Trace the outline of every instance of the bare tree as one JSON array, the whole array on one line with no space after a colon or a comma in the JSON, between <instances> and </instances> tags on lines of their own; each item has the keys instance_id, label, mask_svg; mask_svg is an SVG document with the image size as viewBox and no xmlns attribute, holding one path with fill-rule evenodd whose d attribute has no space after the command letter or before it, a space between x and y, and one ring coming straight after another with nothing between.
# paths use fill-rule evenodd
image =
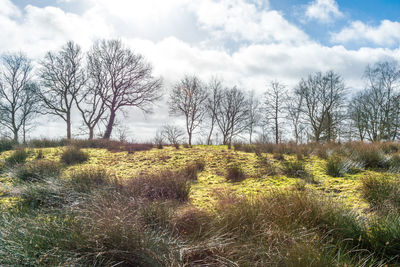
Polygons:
<instances>
[{"instance_id":1,"label":"bare tree","mask_svg":"<svg viewBox=\"0 0 400 267\"><path fill-rule=\"evenodd\" d=\"M192 137L194 132L202 122L206 111L205 103L207 99L207 92L202 82L195 76L185 76L180 82L176 84L171 92L170 97L169 104L170 110L170 114L175 115L183 115L185 118L186 127L186 131L188 135L188 143L190 147L192 144Z\"/></svg>"},{"instance_id":2,"label":"bare tree","mask_svg":"<svg viewBox=\"0 0 400 267\"><path fill-rule=\"evenodd\" d=\"M30 82L26 87L24 91L25 91L25 100L23 104L22 113L23 113L22 134L23 141L24 145L26 142L26 138L28 131L31 131L36 125L34 122L34 120L40 112L40 106L39 104L40 100L38 96L39 88L37 84L33 82Z\"/></svg>"},{"instance_id":3,"label":"bare tree","mask_svg":"<svg viewBox=\"0 0 400 267\"><path fill-rule=\"evenodd\" d=\"M161 129L157 129L157 130L154 137L153 142L159 149L163 148L163 146L165 142L166 137L165 136L163 132L163 131L162 127Z\"/></svg>"},{"instance_id":4,"label":"bare tree","mask_svg":"<svg viewBox=\"0 0 400 267\"><path fill-rule=\"evenodd\" d=\"M45 57L40 63L39 75L42 86L39 95L47 114L54 115L60 117L66 122L67 128L67 139L71 139L71 113L75 98L83 87L86 81L86 76L83 67L83 59L80 46L70 41L57 52L48 52Z\"/></svg>"},{"instance_id":5,"label":"bare tree","mask_svg":"<svg viewBox=\"0 0 400 267\"><path fill-rule=\"evenodd\" d=\"M358 133L360 140L366 138L371 141L394 140L398 137L398 130L400 126L400 95L399 91L400 81L400 70L396 62L380 62L371 66L367 66L364 76L367 83L365 90L360 92L354 96L349 104L348 113Z\"/></svg>"},{"instance_id":6,"label":"bare tree","mask_svg":"<svg viewBox=\"0 0 400 267\"><path fill-rule=\"evenodd\" d=\"M217 114L216 118L217 124L222 134L223 142L224 145L231 145L232 141L232 138L238 135L244 131L248 126L248 101L244 92L236 87L229 89L224 89L222 95L220 103L217 109Z\"/></svg>"},{"instance_id":7,"label":"bare tree","mask_svg":"<svg viewBox=\"0 0 400 267\"><path fill-rule=\"evenodd\" d=\"M344 107L346 91L344 83L340 75L333 72L334 71L330 71L325 74L319 72L308 77L308 79L302 79L298 87L295 92L298 98L302 98L304 102L304 107L302 110L306 116L309 124L313 133L313 138L317 143L323 139L329 142L334 138L334 132L340 120L340 110Z\"/></svg>"},{"instance_id":8,"label":"bare tree","mask_svg":"<svg viewBox=\"0 0 400 267\"><path fill-rule=\"evenodd\" d=\"M178 127L174 125L170 125L168 124L164 126L163 125L161 132L163 137L168 140L169 144L178 147L182 140L182 136L184 135L184 132Z\"/></svg>"},{"instance_id":9,"label":"bare tree","mask_svg":"<svg viewBox=\"0 0 400 267\"><path fill-rule=\"evenodd\" d=\"M254 91L251 91L249 95L248 102L248 121L247 130L249 134L249 142L251 145L252 141L252 137L256 127L258 126L261 120L260 107L260 103L259 99L255 95Z\"/></svg>"},{"instance_id":10,"label":"bare tree","mask_svg":"<svg viewBox=\"0 0 400 267\"><path fill-rule=\"evenodd\" d=\"M306 127L304 123L302 121L302 116L301 109L303 104L303 100L302 96L298 97L294 97L292 96L293 97L288 97L288 101L286 101L286 119L290 122L292 126L296 144L300 143L302 134Z\"/></svg>"},{"instance_id":11,"label":"bare tree","mask_svg":"<svg viewBox=\"0 0 400 267\"><path fill-rule=\"evenodd\" d=\"M92 57L89 56L87 64L87 77L88 79L86 84L75 98L78 109L80 111L83 121L84 125L88 128L89 136L89 140L92 140L94 136L94 130L99 124L99 122L106 119L106 111L107 111L104 99L102 97L102 93L105 89L106 85L106 81L103 79L101 71L99 70L99 66L96 65L97 61Z\"/></svg>"},{"instance_id":12,"label":"bare tree","mask_svg":"<svg viewBox=\"0 0 400 267\"><path fill-rule=\"evenodd\" d=\"M367 113L365 100L366 100L364 92L359 92L352 98L351 99L348 106L348 114L350 119L353 123L354 126L357 131L357 133L359 140L364 141L364 139L366 135L368 127L368 117Z\"/></svg>"},{"instance_id":13,"label":"bare tree","mask_svg":"<svg viewBox=\"0 0 400 267\"><path fill-rule=\"evenodd\" d=\"M15 54L7 54L2 56L2 62L0 72L0 124L10 131L13 135L14 142L18 143L20 130L23 130L23 141L25 142L27 127L38 110L37 107L36 91L37 87L31 80L31 74L32 68L31 61L24 55L20 53Z\"/></svg>"},{"instance_id":14,"label":"bare tree","mask_svg":"<svg viewBox=\"0 0 400 267\"><path fill-rule=\"evenodd\" d=\"M375 116L375 122L371 123L378 123L377 129L371 129L375 131L370 138L372 137L373 141L378 141L382 139L389 140L393 140L397 137L399 125L398 122L399 115L398 98L399 98L398 91L400 84L400 69L396 61L386 61L384 62L379 62L371 66L367 66L364 76L367 81L367 88L365 98L368 94L372 98L368 102L374 102L375 107L373 111Z\"/></svg>"},{"instance_id":15,"label":"bare tree","mask_svg":"<svg viewBox=\"0 0 400 267\"><path fill-rule=\"evenodd\" d=\"M209 126L209 132L207 138L207 145L211 145L212 143L212 137L216 122L217 114L217 110L221 100L222 94L222 82L214 76L210 81L207 87L208 95L208 97L206 101L206 109L207 117L209 121L210 125Z\"/></svg>"},{"instance_id":16,"label":"bare tree","mask_svg":"<svg viewBox=\"0 0 400 267\"><path fill-rule=\"evenodd\" d=\"M117 40L101 40L96 43L91 50L88 57L94 69L98 74L98 78L101 79L101 89L100 94L109 112L109 116L105 132L103 138L108 139L111 137L112 131L116 120L117 112L126 107L136 107L145 112L150 112L153 103L160 98L161 79L152 76L152 68L150 64L146 62L142 55L133 53L133 51L123 45L121 41Z\"/></svg>"},{"instance_id":17,"label":"bare tree","mask_svg":"<svg viewBox=\"0 0 400 267\"><path fill-rule=\"evenodd\" d=\"M285 106L285 102L287 98L286 86L281 83L277 81L272 81L268 89L265 94L264 108L265 114L267 120L273 120L273 129L275 138L275 142L277 145L280 141L280 127L281 121L284 117Z\"/></svg>"}]
</instances>

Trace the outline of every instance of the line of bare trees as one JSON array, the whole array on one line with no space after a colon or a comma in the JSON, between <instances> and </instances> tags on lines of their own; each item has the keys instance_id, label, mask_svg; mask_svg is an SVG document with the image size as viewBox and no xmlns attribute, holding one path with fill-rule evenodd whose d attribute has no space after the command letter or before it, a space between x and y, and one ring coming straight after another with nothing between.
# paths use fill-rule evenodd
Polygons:
<instances>
[{"instance_id":1,"label":"line of bare trees","mask_svg":"<svg viewBox=\"0 0 400 267\"><path fill-rule=\"evenodd\" d=\"M206 82L195 76L186 75L171 88L168 102L170 115L182 118L184 122L184 130L175 125L164 125L157 133L157 139L160 143L164 139L171 143L187 142L191 146L195 136L204 144L230 144L235 141L246 142L272 142L277 143L292 140L298 143L313 141L318 142L335 142L345 140L367 140L372 141L395 140L399 139L400 117L400 67L396 61L384 61L366 67L363 77L365 89L357 93L352 93L346 86L341 75L333 71L313 73L302 79L292 90L288 90L286 85L279 81L271 81L266 85L264 94L258 95L253 91L247 91L236 86L227 87L222 80L215 77ZM154 103L161 98L162 80L153 76L152 66L141 55L134 52L118 40L101 40L94 43L89 52L83 52L80 46L70 41L57 51L49 51L38 63L34 70L32 60L22 53L8 53L1 56L0 73L0 132L17 142L25 142L29 131L34 127L37 117L45 114L60 118L65 122L67 139L72 138L72 128L73 112L80 114L82 125L89 139L93 139L96 133L107 139L111 138L117 118L133 107L149 113Z\"/></svg>"},{"instance_id":2,"label":"line of bare trees","mask_svg":"<svg viewBox=\"0 0 400 267\"><path fill-rule=\"evenodd\" d=\"M26 133L33 125L34 118L40 114L45 114L61 118L66 123L66 135L67 139L71 138L72 113L74 109L78 110L81 116L84 128L88 135L89 139L93 139L96 127L105 139L110 139L118 115L130 107L135 107L147 112L151 111L152 103L161 97L161 79L153 77L151 66L140 54L136 54L119 40L100 40L93 45L89 52L83 53L81 47L73 42L67 42L59 51L49 52L39 61L37 71L33 71L32 63L27 56L21 53L3 55L0 74L0 122L3 132L10 133L15 142L20 141L20 132L23 136L22 142L26 142Z\"/></svg>"},{"instance_id":3,"label":"line of bare trees","mask_svg":"<svg viewBox=\"0 0 400 267\"><path fill-rule=\"evenodd\" d=\"M277 143L292 140L297 143L308 142L338 142L346 140L391 141L399 139L400 121L400 68L397 62L391 61L386 61L367 66L363 78L365 82L365 89L358 93L351 94L340 75L331 70L325 73L318 72L301 79L297 86L290 92L282 82L272 80L266 87L264 94L258 96L252 91L248 92L235 86L230 88L226 87L220 79L212 78L207 84L195 76L186 76L175 85L171 91L169 100L170 114L176 116L183 116L185 122L188 144L192 145L194 131L203 137L202 143L210 144L215 143L230 144L234 141L254 143L254 134L258 134L257 142L272 142ZM181 140L184 131L179 131L175 125L166 125L168 129L172 127ZM220 133L220 140L212 140L215 135ZM168 131L170 137L172 131Z\"/></svg>"}]
</instances>

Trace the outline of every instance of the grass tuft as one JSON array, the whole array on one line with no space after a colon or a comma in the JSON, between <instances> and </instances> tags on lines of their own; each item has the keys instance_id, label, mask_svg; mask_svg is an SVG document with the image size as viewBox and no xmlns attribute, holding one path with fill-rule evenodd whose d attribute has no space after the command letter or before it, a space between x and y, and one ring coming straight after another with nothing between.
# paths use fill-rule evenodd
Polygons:
<instances>
[{"instance_id":1,"label":"grass tuft","mask_svg":"<svg viewBox=\"0 0 400 267\"><path fill-rule=\"evenodd\" d=\"M370 204L372 208L381 212L389 212L400 211L400 185L399 181L391 179L388 175L368 174L361 179L361 189L362 195Z\"/></svg>"},{"instance_id":2,"label":"grass tuft","mask_svg":"<svg viewBox=\"0 0 400 267\"><path fill-rule=\"evenodd\" d=\"M44 160L34 160L36 161L31 161L21 166L17 169L15 174L18 179L22 181L27 181L31 182L35 181L39 181L49 177L58 177L61 171L61 167L60 163L54 161Z\"/></svg>"},{"instance_id":3,"label":"grass tuft","mask_svg":"<svg viewBox=\"0 0 400 267\"><path fill-rule=\"evenodd\" d=\"M135 197L139 197L147 199L152 201L159 200L166 200L187 201L189 197L190 187L189 181L190 181L192 177L186 175L184 172L180 171L173 172L168 170L161 171L143 175L134 178L125 185L125 189L132 193Z\"/></svg>"},{"instance_id":4,"label":"grass tuft","mask_svg":"<svg viewBox=\"0 0 400 267\"><path fill-rule=\"evenodd\" d=\"M67 147L67 148L63 150L63 152L61 156L61 162L67 165L70 165L82 163L88 160L89 158L88 154L84 152L79 148L73 146L71 147Z\"/></svg>"},{"instance_id":5,"label":"grass tuft","mask_svg":"<svg viewBox=\"0 0 400 267\"><path fill-rule=\"evenodd\" d=\"M226 169L226 179L232 182L238 182L242 181L246 179L246 175L245 172L242 167L239 163L229 163Z\"/></svg>"},{"instance_id":6,"label":"grass tuft","mask_svg":"<svg viewBox=\"0 0 400 267\"><path fill-rule=\"evenodd\" d=\"M102 167L94 166L86 166L81 168L71 171L68 178L69 183L75 191L85 193L90 192L95 189L101 189L105 187L113 185L116 181L114 175L112 174L106 169Z\"/></svg>"},{"instance_id":7,"label":"grass tuft","mask_svg":"<svg viewBox=\"0 0 400 267\"><path fill-rule=\"evenodd\" d=\"M24 148L20 148L16 150L9 156L5 160L8 165L12 165L24 163L28 157L29 155L26 149Z\"/></svg>"}]
</instances>

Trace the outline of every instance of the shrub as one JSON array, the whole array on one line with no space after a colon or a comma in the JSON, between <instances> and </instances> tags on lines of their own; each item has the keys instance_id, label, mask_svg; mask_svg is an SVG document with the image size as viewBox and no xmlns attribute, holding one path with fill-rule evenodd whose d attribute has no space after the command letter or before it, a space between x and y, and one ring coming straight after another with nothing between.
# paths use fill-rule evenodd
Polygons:
<instances>
[{"instance_id":1,"label":"shrub","mask_svg":"<svg viewBox=\"0 0 400 267\"><path fill-rule=\"evenodd\" d=\"M146 224L150 228L154 230L160 230L160 228L167 229L171 231L171 232L175 231L174 226L172 221L174 217L175 211L180 204L173 201L142 201L142 199L138 209L138 213L140 214L142 222Z\"/></svg>"},{"instance_id":2,"label":"shrub","mask_svg":"<svg viewBox=\"0 0 400 267\"><path fill-rule=\"evenodd\" d=\"M12 150L15 144L12 140L6 139L0 139L0 153L4 151Z\"/></svg>"},{"instance_id":3,"label":"shrub","mask_svg":"<svg viewBox=\"0 0 400 267\"><path fill-rule=\"evenodd\" d=\"M236 151L241 151L245 152L250 153L262 150L259 147L259 146L251 144L235 143L233 144L235 152Z\"/></svg>"},{"instance_id":4,"label":"shrub","mask_svg":"<svg viewBox=\"0 0 400 267\"><path fill-rule=\"evenodd\" d=\"M36 161L31 161L22 166L16 170L16 177L22 181L36 181L43 180L44 178L57 176L59 175L61 170L61 166L58 162L45 160L34 160Z\"/></svg>"},{"instance_id":5,"label":"shrub","mask_svg":"<svg viewBox=\"0 0 400 267\"><path fill-rule=\"evenodd\" d=\"M337 156L331 156L329 157L328 157L326 165L326 173L331 176L334 177L343 177L347 171L344 164L343 159Z\"/></svg>"},{"instance_id":6,"label":"shrub","mask_svg":"<svg viewBox=\"0 0 400 267\"><path fill-rule=\"evenodd\" d=\"M376 147L372 145L368 144L361 144L356 147L355 150L353 157L355 160L360 162L366 167L364 168L375 169L388 169L389 167L389 163L382 151L380 150Z\"/></svg>"},{"instance_id":7,"label":"shrub","mask_svg":"<svg viewBox=\"0 0 400 267\"><path fill-rule=\"evenodd\" d=\"M361 191L362 195L370 204L372 208L379 210L383 212L400 210L400 182L392 180L389 176L385 175L368 174L361 179Z\"/></svg>"},{"instance_id":8,"label":"shrub","mask_svg":"<svg viewBox=\"0 0 400 267\"><path fill-rule=\"evenodd\" d=\"M380 143L380 149L386 154L390 154L399 152L400 149L399 144L391 142Z\"/></svg>"},{"instance_id":9,"label":"shrub","mask_svg":"<svg viewBox=\"0 0 400 267\"><path fill-rule=\"evenodd\" d=\"M189 180L197 180L198 172L203 171L205 167L205 161L200 159L199 159L192 162L186 164L182 171L184 175L186 175Z\"/></svg>"},{"instance_id":10,"label":"shrub","mask_svg":"<svg viewBox=\"0 0 400 267\"><path fill-rule=\"evenodd\" d=\"M306 190L306 182L303 180L299 180L294 184L294 188L299 191L303 191Z\"/></svg>"},{"instance_id":11,"label":"shrub","mask_svg":"<svg viewBox=\"0 0 400 267\"><path fill-rule=\"evenodd\" d=\"M92 166L85 166L85 167L73 170L69 175L68 180L70 184L76 191L81 192L89 192L94 189L98 188L102 188L110 185L114 182L116 182L115 177L106 169L102 167Z\"/></svg>"},{"instance_id":12,"label":"shrub","mask_svg":"<svg viewBox=\"0 0 400 267\"><path fill-rule=\"evenodd\" d=\"M304 155L302 151L300 150L299 149L296 153L296 159L299 160L304 160Z\"/></svg>"},{"instance_id":13,"label":"shrub","mask_svg":"<svg viewBox=\"0 0 400 267\"><path fill-rule=\"evenodd\" d=\"M11 165L23 163L25 162L29 155L25 148L20 148L16 150L5 160L7 164Z\"/></svg>"},{"instance_id":14,"label":"shrub","mask_svg":"<svg viewBox=\"0 0 400 267\"><path fill-rule=\"evenodd\" d=\"M296 160L294 161L284 161L283 164L283 171L287 176L295 178L300 178L305 180L306 182L311 183L318 183L315 179L313 174L308 172L306 169L305 162L300 160Z\"/></svg>"},{"instance_id":15,"label":"shrub","mask_svg":"<svg viewBox=\"0 0 400 267\"><path fill-rule=\"evenodd\" d=\"M270 175L272 176L277 174L278 172L277 168L275 167L268 157L261 154L257 155L257 163L258 167L262 170L261 173L262 174L266 175Z\"/></svg>"},{"instance_id":16,"label":"shrub","mask_svg":"<svg viewBox=\"0 0 400 267\"><path fill-rule=\"evenodd\" d=\"M326 173L331 176L334 177L343 177L346 173L350 173L352 174L360 172L363 168L363 165L350 159L344 159L341 157L337 155L331 155L327 160L326 169Z\"/></svg>"},{"instance_id":17,"label":"shrub","mask_svg":"<svg viewBox=\"0 0 400 267\"><path fill-rule=\"evenodd\" d=\"M391 172L398 173L400 172L400 156L399 154L396 154L392 155L389 161L390 168L389 169Z\"/></svg>"},{"instance_id":18,"label":"shrub","mask_svg":"<svg viewBox=\"0 0 400 267\"><path fill-rule=\"evenodd\" d=\"M226 169L226 179L233 182L239 182L244 180L245 178L246 180L246 175L242 167L239 163L229 163Z\"/></svg>"},{"instance_id":19,"label":"shrub","mask_svg":"<svg viewBox=\"0 0 400 267\"><path fill-rule=\"evenodd\" d=\"M280 161L284 161L285 159L286 158L282 155L284 154L278 153L274 153L273 156L274 159Z\"/></svg>"},{"instance_id":20,"label":"shrub","mask_svg":"<svg viewBox=\"0 0 400 267\"><path fill-rule=\"evenodd\" d=\"M315 150L315 154L320 158L323 159L327 159L329 156L329 152L327 147L323 145L318 145Z\"/></svg>"},{"instance_id":21,"label":"shrub","mask_svg":"<svg viewBox=\"0 0 400 267\"><path fill-rule=\"evenodd\" d=\"M0 174L6 167L4 163L0 161Z\"/></svg>"},{"instance_id":22,"label":"shrub","mask_svg":"<svg viewBox=\"0 0 400 267\"><path fill-rule=\"evenodd\" d=\"M239 249L232 251L231 259L240 266L250 262L256 266L264 266L268 261L270 265L292 258L287 253L298 241L305 242L311 242L320 239L323 249L331 247L335 244L341 243L345 247L351 248L344 250L350 254L350 250L356 246L368 247L368 243L363 243L367 236L364 224L358 220L357 214L344 206L309 190L305 191L274 191L269 194L249 197L240 196L232 194L222 195L216 205L216 212L218 219L210 221L212 229L218 229L229 236L233 236ZM322 240L321 236L328 240L328 244ZM250 249L252 251L251 255L247 254ZM247 247L243 252L242 247Z\"/></svg>"},{"instance_id":23,"label":"shrub","mask_svg":"<svg viewBox=\"0 0 400 267\"><path fill-rule=\"evenodd\" d=\"M180 235L185 235L183 236L192 235L199 236L204 232L205 232L209 225L209 223L212 219L209 214L205 211L193 206L186 206L177 211L172 221L174 227Z\"/></svg>"},{"instance_id":24,"label":"shrub","mask_svg":"<svg viewBox=\"0 0 400 267\"><path fill-rule=\"evenodd\" d=\"M297 160L295 161L287 161L283 162L283 169L285 174L291 177L298 178L302 178L307 175L307 171L305 166L305 162L303 161Z\"/></svg>"},{"instance_id":25,"label":"shrub","mask_svg":"<svg viewBox=\"0 0 400 267\"><path fill-rule=\"evenodd\" d=\"M182 202L188 200L190 190L190 186L188 182L191 179L185 173L180 171L176 172L166 170L143 175L134 178L124 187L135 196L145 198L152 201L157 200L176 200Z\"/></svg>"},{"instance_id":26,"label":"shrub","mask_svg":"<svg viewBox=\"0 0 400 267\"><path fill-rule=\"evenodd\" d=\"M82 163L88 160L89 157L88 154L80 150L79 148L75 147L69 147L65 149L64 150L61 156L61 162L66 163L64 164L70 165Z\"/></svg>"},{"instance_id":27,"label":"shrub","mask_svg":"<svg viewBox=\"0 0 400 267\"><path fill-rule=\"evenodd\" d=\"M312 151L312 147L309 145L297 145L296 150L295 149L296 156L298 160L302 160L304 158L302 157L307 157L311 155Z\"/></svg>"},{"instance_id":28,"label":"shrub","mask_svg":"<svg viewBox=\"0 0 400 267\"><path fill-rule=\"evenodd\" d=\"M23 185L19 190L20 191L18 195L22 200L18 203L23 207L31 209L42 208L59 208L68 202L68 198L73 196L67 193L58 179L58 181L54 179L50 178L42 181L38 183L28 183Z\"/></svg>"},{"instance_id":29,"label":"shrub","mask_svg":"<svg viewBox=\"0 0 400 267\"><path fill-rule=\"evenodd\" d=\"M397 214L389 214L388 216L382 217L375 217L370 224L369 230L370 236L370 240L371 250L385 257L390 259L394 259L398 262L398 257L400 253L400 216Z\"/></svg>"},{"instance_id":30,"label":"shrub","mask_svg":"<svg viewBox=\"0 0 400 267\"><path fill-rule=\"evenodd\" d=\"M57 147L64 146L69 144L69 141L66 139L49 139L46 138L42 139L33 139L28 142L28 146L34 148L38 148Z\"/></svg>"},{"instance_id":31,"label":"shrub","mask_svg":"<svg viewBox=\"0 0 400 267\"><path fill-rule=\"evenodd\" d=\"M149 143L145 144L139 144L122 141L111 140L103 139L99 139L87 140L78 139L74 140L71 140L69 144L80 148L104 148L108 150L113 152L124 151L132 152L149 150L153 148L153 144Z\"/></svg>"},{"instance_id":32,"label":"shrub","mask_svg":"<svg viewBox=\"0 0 400 267\"><path fill-rule=\"evenodd\" d=\"M38 150L36 155L36 159L43 159L44 157L44 155L42 149Z\"/></svg>"},{"instance_id":33,"label":"shrub","mask_svg":"<svg viewBox=\"0 0 400 267\"><path fill-rule=\"evenodd\" d=\"M84 206L79 210L77 224L81 226L75 231L82 239L80 246L81 251L84 252L85 265L96 266L100 264L102 266L114 266L118 265L127 266L171 266L174 262L177 266L181 266L181 261L179 258L179 241L168 232L160 227L156 231L144 222L142 212L147 204L130 197L118 194L95 197L88 205Z\"/></svg>"},{"instance_id":34,"label":"shrub","mask_svg":"<svg viewBox=\"0 0 400 267\"><path fill-rule=\"evenodd\" d=\"M45 216L39 211L31 211L27 213L3 213L0 219L0 266L79 266L79 257L74 250L78 243L78 235L71 230L74 220L72 216L67 216L54 211Z\"/></svg>"},{"instance_id":35,"label":"shrub","mask_svg":"<svg viewBox=\"0 0 400 267\"><path fill-rule=\"evenodd\" d=\"M81 148L104 148L110 151L116 152L117 151L126 151L131 152L138 151L149 150L153 148L153 144L147 143L149 144L138 144L134 143L103 139L94 139L90 140L78 139L73 140L61 139L36 139L29 141L28 146L36 148L54 147L65 146L75 146Z\"/></svg>"}]
</instances>

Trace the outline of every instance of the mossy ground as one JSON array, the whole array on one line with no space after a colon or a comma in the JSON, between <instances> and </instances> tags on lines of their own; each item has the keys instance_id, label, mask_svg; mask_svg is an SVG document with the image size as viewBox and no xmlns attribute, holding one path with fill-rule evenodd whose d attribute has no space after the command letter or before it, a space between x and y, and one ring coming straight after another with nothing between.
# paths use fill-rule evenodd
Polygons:
<instances>
[{"instance_id":1,"label":"mossy ground","mask_svg":"<svg viewBox=\"0 0 400 267\"><path fill-rule=\"evenodd\" d=\"M255 154L231 150L224 146L195 146L191 148L184 148L176 149L172 147L167 147L132 153L124 152L110 152L105 149L84 149L89 155L89 160L85 163L68 167L64 170L65 174L74 169L87 165L99 165L105 167L114 173L118 179L122 181L132 179L141 174L164 169L177 169L182 168L188 163L198 159L204 160L206 164L204 171L199 173L198 181L192 184L190 198L190 202L199 207L212 209L215 194L222 191L231 191L245 195L265 193L275 189L290 190L302 179L288 177L282 174L278 174L271 176L264 174ZM315 156L305 158L307 171L313 175L317 183L307 183L306 188L316 189L334 198L340 199L351 207L361 212L369 206L360 196L360 177L370 171L364 171L357 174L347 174L343 177L337 179L326 174L325 169L326 161ZM5 170L0 176L0 195L2 206L9 206L19 199L9 198L7 192L12 186L13 182ZM232 162L239 163L245 171L247 177L244 181L232 183L225 179L225 170L227 165ZM40 149L43 153L44 159L59 161L63 148L46 148ZM282 165L281 161L274 159L272 154L265 155L275 167L280 168ZM27 161L34 160L39 149L31 149ZM5 159L13 152L8 151L0 154L0 160ZM295 156L284 155L285 160L295 160Z\"/></svg>"}]
</instances>

